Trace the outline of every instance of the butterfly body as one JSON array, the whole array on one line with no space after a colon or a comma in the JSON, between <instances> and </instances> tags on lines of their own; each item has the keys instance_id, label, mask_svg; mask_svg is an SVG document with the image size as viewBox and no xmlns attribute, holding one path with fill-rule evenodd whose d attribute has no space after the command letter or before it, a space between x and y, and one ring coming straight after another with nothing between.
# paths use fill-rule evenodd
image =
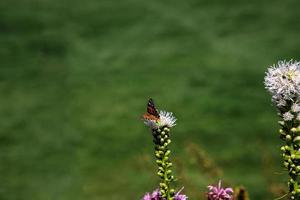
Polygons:
<instances>
[{"instance_id":1,"label":"butterfly body","mask_svg":"<svg viewBox=\"0 0 300 200\"><path fill-rule=\"evenodd\" d=\"M147 113L144 114L142 118L145 120L150 120L158 122L160 118L158 111L155 106L154 102L152 98L150 98L147 105Z\"/></svg>"}]
</instances>

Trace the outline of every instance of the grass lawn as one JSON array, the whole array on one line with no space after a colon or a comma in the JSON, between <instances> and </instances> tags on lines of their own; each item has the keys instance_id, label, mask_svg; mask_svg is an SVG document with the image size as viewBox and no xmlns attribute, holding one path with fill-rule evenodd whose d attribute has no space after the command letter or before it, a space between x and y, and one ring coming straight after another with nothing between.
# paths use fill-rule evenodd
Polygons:
<instances>
[{"instance_id":1,"label":"grass lawn","mask_svg":"<svg viewBox=\"0 0 300 200\"><path fill-rule=\"evenodd\" d=\"M178 119L177 126L172 129L172 154L178 179L178 188L185 184L185 193L192 199L200 199L208 184L215 183L221 178L227 185L243 185L249 190L251 198L257 200L273 199L287 179L282 167L279 147L282 142L278 139L275 107L271 106L269 94L264 90L263 79L266 68L280 59L300 59L300 23L299 0L255 0L251 1L235 0L220 1L210 0L157 0L149 1L127 0L119 1L97 0L82 1L74 0L2 0L0 4L0 159L0 199L14 200L133 200L141 198L144 193L155 188L157 183L151 134L140 120L149 97L153 97L158 107L173 112ZM201 149L221 172L216 176L209 175L200 165L191 150L191 145Z\"/></svg>"}]
</instances>

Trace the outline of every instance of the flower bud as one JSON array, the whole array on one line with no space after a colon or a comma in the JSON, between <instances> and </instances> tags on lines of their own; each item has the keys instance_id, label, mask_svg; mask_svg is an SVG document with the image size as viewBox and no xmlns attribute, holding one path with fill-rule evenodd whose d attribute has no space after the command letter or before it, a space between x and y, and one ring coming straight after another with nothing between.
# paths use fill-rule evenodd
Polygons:
<instances>
[{"instance_id":1,"label":"flower bud","mask_svg":"<svg viewBox=\"0 0 300 200\"><path fill-rule=\"evenodd\" d=\"M167 151L165 154L165 156L169 156L171 152L172 151L168 150Z\"/></svg>"},{"instance_id":2,"label":"flower bud","mask_svg":"<svg viewBox=\"0 0 300 200\"><path fill-rule=\"evenodd\" d=\"M166 189L167 187L168 186L164 183L160 183L160 185L159 183L160 187Z\"/></svg>"},{"instance_id":3,"label":"flower bud","mask_svg":"<svg viewBox=\"0 0 300 200\"><path fill-rule=\"evenodd\" d=\"M160 160L156 160L156 163L160 165L162 164L162 161Z\"/></svg>"},{"instance_id":4,"label":"flower bud","mask_svg":"<svg viewBox=\"0 0 300 200\"><path fill-rule=\"evenodd\" d=\"M168 163L166 167L169 168L173 165L172 163Z\"/></svg>"},{"instance_id":5,"label":"flower bud","mask_svg":"<svg viewBox=\"0 0 300 200\"><path fill-rule=\"evenodd\" d=\"M160 172L157 172L157 175L162 178L164 177L164 174Z\"/></svg>"},{"instance_id":6,"label":"flower bud","mask_svg":"<svg viewBox=\"0 0 300 200\"><path fill-rule=\"evenodd\" d=\"M170 130L170 129L166 127L165 126L164 131L169 132Z\"/></svg>"},{"instance_id":7,"label":"flower bud","mask_svg":"<svg viewBox=\"0 0 300 200\"><path fill-rule=\"evenodd\" d=\"M289 135L286 135L286 139L287 141L291 141L292 138L291 135L287 134Z\"/></svg>"},{"instance_id":8,"label":"flower bud","mask_svg":"<svg viewBox=\"0 0 300 200\"><path fill-rule=\"evenodd\" d=\"M295 164L292 164L291 167L294 168L296 167Z\"/></svg>"},{"instance_id":9,"label":"flower bud","mask_svg":"<svg viewBox=\"0 0 300 200\"><path fill-rule=\"evenodd\" d=\"M292 129L291 127L291 132L296 133L298 131L297 128L293 127Z\"/></svg>"},{"instance_id":10,"label":"flower bud","mask_svg":"<svg viewBox=\"0 0 300 200\"><path fill-rule=\"evenodd\" d=\"M283 163L286 168L290 165L289 164L288 162L285 162Z\"/></svg>"},{"instance_id":11,"label":"flower bud","mask_svg":"<svg viewBox=\"0 0 300 200\"><path fill-rule=\"evenodd\" d=\"M294 142L299 145L300 145L300 136L296 136L293 140L293 142Z\"/></svg>"},{"instance_id":12,"label":"flower bud","mask_svg":"<svg viewBox=\"0 0 300 200\"><path fill-rule=\"evenodd\" d=\"M172 195L175 194L175 190L174 189L170 189L170 192Z\"/></svg>"}]
</instances>

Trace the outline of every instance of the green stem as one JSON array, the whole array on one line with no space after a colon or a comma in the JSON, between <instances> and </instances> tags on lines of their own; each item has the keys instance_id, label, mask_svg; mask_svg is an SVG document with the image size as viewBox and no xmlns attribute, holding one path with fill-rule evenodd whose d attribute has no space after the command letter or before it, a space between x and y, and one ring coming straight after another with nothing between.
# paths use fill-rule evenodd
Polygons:
<instances>
[{"instance_id":1,"label":"green stem","mask_svg":"<svg viewBox=\"0 0 300 200\"><path fill-rule=\"evenodd\" d=\"M283 152L282 156L284 161L283 163L285 167L288 171L290 178L288 182L290 198L292 200L296 200L300 199L300 189L299 185L300 185L299 181L300 169L300 134L299 121L294 116L293 120L289 121L279 121L280 126L281 124L280 134L280 138L285 141L285 145L282 146L281 149ZM292 112L291 109L292 102L289 102L287 106L284 108L280 109L280 116L281 116L286 112ZM295 113L291 113L295 115L297 114Z\"/></svg>"},{"instance_id":2,"label":"green stem","mask_svg":"<svg viewBox=\"0 0 300 200\"><path fill-rule=\"evenodd\" d=\"M158 173L157 173L161 180L159 185L160 187L160 192L163 198L167 200L173 200L174 194L174 189L171 188L170 183L174 181L174 177L172 174L172 169L171 171L172 164L169 159L170 154L171 152L168 148L168 146L171 142L169 133L170 131L168 127L161 127L161 128L154 130L153 129L153 134L155 146L155 155L157 159L156 162L158 166Z\"/></svg>"}]
</instances>

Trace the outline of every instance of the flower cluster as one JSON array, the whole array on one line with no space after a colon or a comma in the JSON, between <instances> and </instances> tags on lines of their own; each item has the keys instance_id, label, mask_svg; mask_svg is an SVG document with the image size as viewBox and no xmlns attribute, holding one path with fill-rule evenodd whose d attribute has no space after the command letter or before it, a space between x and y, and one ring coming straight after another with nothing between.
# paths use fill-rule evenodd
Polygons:
<instances>
[{"instance_id":1,"label":"flower cluster","mask_svg":"<svg viewBox=\"0 0 300 200\"><path fill-rule=\"evenodd\" d=\"M285 143L281 148L282 152L283 162L284 167L286 168L290 177L288 182L290 199L300 199L300 187L299 189L300 181L300 112L300 62L290 60L292 61L285 62L287 61L280 61L277 65L273 65L271 68L269 68L265 78L265 85L266 89L270 92L272 96L272 100L276 106L278 110L278 114L281 119L282 120L278 122L281 127L279 131L280 133L280 137Z\"/></svg>"},{"instance_id":2,"label":"flower cluster","mask_svg":"<svg viewBox=\"0 0 300 200\"><path fill-rule=\"evenodd\" d=\"M153 191L152 194L148 193L147 192L143 198L143 200L161 200L162 199L160 194L159 189L157 189Z\"/></svg>"},{"instance_id":3,"label":"flower cluster","mask_svg":"<svg viewBox=\"0 0 300 200\"><path fill-rule=\"evenodd\" d=\"M286 101L291 100L298 97L298 95L300 92L300 62L299 62L291 60L287 62L285 61L280 61L276 64L270 67L266 73L265 79L264 81L266 89L272 94L272 99L274 103L278 106L284 106L286 105Z\"/></svg>"},{"instance_id":4,"label":"flower cluster","mask_svg":"<svg viewBox=\"0 0 300 200\"><path fill-rule=\"evenodd\" d=\"M160 180L158 194L157 192L153 192L151 196L148 192L143 199L149 200L147 199L154 200L184 200L188 197L179 193L175 194L175 190L172 188L171 184L175 179L173 175L172 169L172 163L169 158L171 153L168 146L171 142L170 135L170 128L176 125L176 119L171 112L162 111L158 111L155 106L153 101L154 100L150 98L147 105L147 113L143 115L143 119L145 124L149 126L152 132L153 140L155 147L155 151L156 163L158 167L157 175L159 176Z\"/></svg>"},{"instance_id":5,"label":"flower cluster","mask_svg":"<svg viewBox=\"0 0 300 200\"><path fill-rule=\"evenodd\" d=\"M148 193L147 192L143 198L143 200L166 200L165 198L161 197L161 195L159 189L157 189L153 191L152 194ZM182 194L181 195L181 191L182 189L176 193L174 197L174 200L186 200L189 198L186 195Z\"/></svg>"},{"instance_id":6,"label":"flower cluster","mask_svg":"<svg viewBox=\"0 0 300 200\"><path fill-rule=\"evenodd\" d=\"M214 186L210 185L208 186L209 192L207 194L208 200L231 200L234 198L232 197L233 189L231 188L222 188L221 185L221 181L219 181L218 186Z\"/></svg>"},{"instance_id":7,"label":"flower cluster","mask_svg":"<svg viewBox=\"0 0 300 200\"><path fill-rule=\"evenodd\" d=\"M153 130L157 129L161 127L166 127L170 128L175 126L177 124L175 123L177 119L174 116L172 112L162 111L163 110L159 111L159 119L155 120L156 119L149 119L145 118L143 119L145 124Z\"/></svg>"}]
</instances>

